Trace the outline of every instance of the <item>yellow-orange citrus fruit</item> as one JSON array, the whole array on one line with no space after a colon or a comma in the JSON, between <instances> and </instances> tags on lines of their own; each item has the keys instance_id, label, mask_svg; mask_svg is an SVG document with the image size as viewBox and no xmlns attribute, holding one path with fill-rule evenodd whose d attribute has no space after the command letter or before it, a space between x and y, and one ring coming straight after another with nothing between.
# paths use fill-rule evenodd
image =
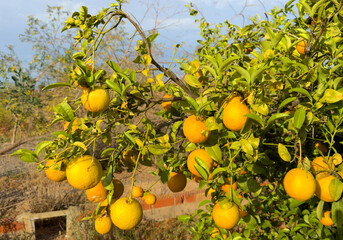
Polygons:
<instances>
[{"instance_id":1,"label":"yellow-orange citrus fruit","mask_svg":"<svg viewBox=\"0 0 343 240\"><path fill-rule=\"evenodd\" d=\"M209 136L210 132L208 132L205 124L203 121L197 119L195 115L191 115L184 121L183 126L183 132L186 138L192 143L204 143L208 138L208 134ZM207 136L203 134L203 133L207 132Z\"/></svg>"},{"instance_id":2,"label":"yellow-orange citrus fruit","mask_svg":"<svg viewBox=\"0 0 343 240\"><path fill-rule=\"evenodd\" d=\"M105 189L102 183L102 181L98 181L100 182L94 187L86 190L86 195L88 200L95 203L103 201L106 199L108 192L109 191Z\"/></svg>"},{"instance_id":3,"label":"yellow-orange citrus fruit","mask_svg":"<svg viewBox=\"0 0 343 240\"><path fill-rule=\"evenodd\" d=\"M250 113L250 109L244 104L237 101L230 101L226 106L223 111L223 122L224 124L229 130L234 131L238 131L242 129L247 119L247 117L243 116Z\"/></svg>"},{"instance_id":4,"label":"yellow-orange citrus fruit","mask_svg":"<svg viewBox=\"0 0 343 240\"><path fill-rule=\"evenodd\" d=\"M97 159L93 157L88 155L84 155L84 156L72 159L68 164L66 170L66 174L69 184L76 188L80 190L86 190L96 186L99 182L102 176L103 171L101 165Z\"/></svg>"},{"instance_id":5,"label":"yellow-orange citrus fruit","mask_svg":"<svg viewBox=\"0 0 343 240\"><path fill-rule=\"evenodd\" d=\"M90 90L84 90L82 95L81 96L81 101L83 105L88 111L96 113L101 112L107 109L110 103L110 97L108 91L104 89L99 87L95 87L94 89Z\"/></svg>"},{"instance_id":6,"label":"yellow-orange citrus fruit","mask_svg":"<svg viewBox=\"0 0 343 240\"><path fill-rule=\"evenodd\" d=\"M75 118L72 125L71 130L72 134L73 133L78 129L79 126L78 123L78 118ZM71 122L65 122L64 125L64 130L67 130L70 123Z\"/></svg>"},{"instance_id":7,"label":"yellow-orange citrus fruit","mask_svg":"<svg viewBox=\"0 0 343 240\"><path fill-rule=\"evenodd\" d=\"M216 204L213 208L212 215L214 221L217 225L218 227L226 229L230 229L234 227L238 222L240 218L239 217L239 209L238 207L235 203L231 202L226 201L228 200L224 200Z\"/></svg>"},{"instance_id":8,"label":"yellow-orange citrus fruit","mask_svg":"<svg viewBox=\"0 0 343 240\"><path fill-rule=\"evenodd\" d=\"M185 175L181 173L173 172L171 172L169 178L168 182L167 180L167 185L169 189L173 192L179 192L183 190L186 186L187 182L187 179Z\"/></svg>"},{"instance_id":9,"label":"yellow-orange citrus fruit","mask_svg":"<svg viewBox=\"0 0 343 240\"><path fill-rule=\"evenodd\" d=\"M96 218L95 223L95 230L100 234L105 234L109 233L112 227L112 225L111 218L108 216L107 215L100 217Z\"/></svg>"},{"instance_id":10,"label":"yellow-orange citrus fruit","mask_svg":"<svg viewBox=\"0 0 343 240\"><path fill-rule=\"evenodd\" d=\"M140 186L135 186L134 188L133 186L132 192L132 196L138 198L143 196L144 192L143 188L139 187Z\"/></svg>"},{"instance_id":11,"label":"yellow-orange citrus fruit","mask_svg":"<svg viewBox=\"0 0 343 240\"><path fill-rule=\"evenodd\" d=\"M232 189L234 192L237 188L237 183L235 182L233 182L232 186L230 183L226 183L221 186L221 188L226 194L229 189L230 188L232 187Z\"/></svg>"},{"instance_id":12,"label":"yellow-orange citrus fruit","mask_svg":"<svg viewBox=\"0 0 343 240\"><path fill-rule=\"evenodd\" d=\"M334 179L336 179L337 178L332 175L326 175L325 173L323 174L318 174L316 178L316 188L315 192L318 198L326 202L334 202L335 200L331 195L329 190L330 182Z\"/></svg>"},{"instance_id":13,"label":"yellow-orange citrus fruit","mask_svg":"<svg viewBox=\"0 0 343 240\"><path fill-rule=\"evenodd\" d=\"M299 54L304 55L305 53L305 48L307 44L307 42L305 41L301 41L297 43L296 48Z\"/></svg>"},{"instance_id":14,"label":"yellow-orange citrus fruit","mask_svg":"<svg viewBox=\"0 0 343 240\"><path fill-rule=\"evenodd\" d=\"M197 157L203 160L206 164L210 172L212 170L213 164L213 160L204 149L196 149L190 153L187 159L187 166L190 172L194 175L198 177L201 177L194 165L196 164L195 157Z\"/></svg>"},{"instance_id":15,"label":"yellow-orange citrus fruit","mask_svg":"<svg viewBox=\"0 0 343 240\"><path fill-rule=\"evenodd\" d=\"M145 202L146 204L150 205L154 205L156 202L156 196L154 194L150 193L148 194L143 196L142 198Z\"/></svg>"},{"instance_id":16,"label":"yellow-orange citrus fruit","mask_svg":"<svg viewBox=\"0 0 343 240\"><path fill-rule=\"evenodd\" d=\"M211 234L211 238L214 238L212 239L216 238L216 236L221 234L219 229L216 227L214 227L213 231L212 229L210 236ZM222 234L222 236L224 240L227 239L227 235L226 234Z\"/></svg>"},{"instance_id":17,"label":"yellow-orange citrus fruit","mask_svg":"<svg viewBox=\"0 0 343 240\"><path fill-rule=\"evenodd\" d=\"M171 109L172 103L173 102L169 101L167 102L162 102L161 106L166 110L164 111L169 111ZM172 98L173 96L174 95L168 94L167 94L162 98Z\"/></svg>"},{"instance_id":18,"label":"yellow-orange citrus fruit","mask_svg":"<svg viewBox=\"0 0 343 240\"><path fill-rule=\"evenodd\" d=\"M234 103L241 103L242 99L240 96L230 95L232 96L227 97L223 102L221 105L225 104L224 105L223 108L227 107L229 105L227 104Z\"/></svg>"},{"instance_id":19,"label":"yellow-orange citrus fruit","mask_svg":"<svg viewBox=\"0 0 343 240\"><path fill-rule=\"evenodd\" d=\"M320 222L321 223L325 226L332 226L334 223L331 218L330 215L330 211L328 210L323 212L323 217L319 220Z\"/></svg>"},{"instance_id":20,"label":"yellow-orange citrus fruit","mask_svg":"<svg viewBox=\"0 0 343 240\"><path fill-rule=\"evenodd\" d=\"M124 187L123 183L119 180L117 179L113 179L112 181L114 186L114 190L113 197L116 198L120 198L122 195L124 191Z\"/></svg>"},{"instance_id":21,"label":"yellow-orange citrus fruit","mask_svg":"<svg viewBox=\"0 0 343 240\"><path fill-rule=\"evenodd\" d=\"M110 213L111 219L114 225L123 230L128 230L133 228L138 225L141 221L143 216L143 211L141 206L139 202L135 199L130 199L126 197L123 197L114 202L110 207Z\"/></svg>"},{"instance_id":22,"label":"yellow-orange citrus fruit","mask_svg":"<svg viewBox=\"0 0 343 240\"><path fill-rule=\"evenodd\" d=\"M123 156L124 160L125 161L127 165L134 165L136 163L138 156L138 155L137 151L133 150L129 149L131 150L126 151L128 152L123 152Z\"/></svg>"},{"instance_id":23,"label":"yellow-orange citrus fruit","mask_svg":"<svg viewBox=\"0 0 343 240\"><path fill-rule=\"evenodd\" d=\"M318 140L315 144L315 147L323 154L325 154L328 150L327 146L323 143L319 141Z\"/></svg>"},{"instance_id":24,"label":"yellow-orange citrus fruit","mask_svg":"<svg viewBox=\"0 0 343 240\"><path fill-rule=\"evenodd\" d=\"M62 181L66 179L66 175L65 166L63 166L63 163L55 163L56 162L52 159L51 159L46 162L45 169L46 176L51 180L57 182L58 182ZM57 169L60 167L61 166L61 169ZM59 164L62 164L62 167L61 165Z\"/></svg>"},{"instance_id":25,"label":"yellow-orange citrus fruit","mask_svg":"<svg viewBox=\"0 0 343 240\"><path fill-rule=\"evenodd\" d=\"M328 164L324 162L324 158L320 156L319 156L312 161L311 165L312 171L316 173L325 170L329 170L330 168L333 170L335 169L335 165L333 164L332 157L331 159L330 157L328 161L329 165ZM330 167L328 166L330 165Z\"/></svg>"},{"instance_id":26,"label":"yellow-orange citrus fruit","mask_svg":"<svg viewBox=\"0 0 343 240\"><path fill-rule=\"evenodd\" d=\"M286 193L291 197L299 201L304 201L308 200L313 197L314 194L316 189L316 181L312 174L308 171L304 169L296 168L294 168L287 172L284 178L283 183Z\"/></svg>"}]
</instances>

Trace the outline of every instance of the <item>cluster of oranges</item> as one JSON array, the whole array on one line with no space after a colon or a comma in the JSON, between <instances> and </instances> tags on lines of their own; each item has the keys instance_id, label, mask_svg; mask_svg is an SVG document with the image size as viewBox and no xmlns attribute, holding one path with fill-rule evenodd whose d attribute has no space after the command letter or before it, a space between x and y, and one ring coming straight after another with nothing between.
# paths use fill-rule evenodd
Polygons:
<instances>
[{"instance_id":1,"label":"cluster of oranges","mask_svg":"<svg viewBox=\"0 0 343 240\"><path fill-rule=\"evenodd\" d=\"M320 156L314 159L311 164L311 169L315 176L311 172L301 168L294 168L287 172L284 178L283 182L286 193L291 197L299 201L306 201L310 199L315 195L321 200L329 203L334 202L340 198L339 194L334 187L330 189L330 185L333 180L339 181L338 175L343 176L343 172L338 172L336 177L334 172L335 168L334 161L332 157L329 158ZM320 220L321 223L326 226L330 226L334 224L330 216L330 211L326 210Z\"/></svg>"},{"instance_id":2,"label":"cluster of oranges","mask_svg":"<svg viewBox=\"0 0 343 240\"><path fill-rule=\"evenodd\" d=\"M230 96L223 104L223 122L226 127L233 132L241 130L245 125L247 118L245 115L250 113L249 107L243 102L241 97L237 96ZM219 228L230 229L234 227L238 222L241 216L245 216L247 212L244 212L233 202L226 199L215 203L212 212L212 216L214 221ZM192 143L205 143L208 139L211 133L207 128L203 118L191 115L184 121L183 128L184 136ZM216 164L209 154L207 153L205 149L199 148L194 150L188 155L187 162L187 167L196 179L202 178L197 169L196 158L201 159L206 165L210 173L208 177L210 180L212 170L215 168ZM227 183L222 186L222 190L226 192L231 188L236 191L238 184L234 182L233 184ZM220 230L216 227L211 234L212 238L220 233ZM211 195L210 190L207 195Z\"/></svg>"}]
</instances>

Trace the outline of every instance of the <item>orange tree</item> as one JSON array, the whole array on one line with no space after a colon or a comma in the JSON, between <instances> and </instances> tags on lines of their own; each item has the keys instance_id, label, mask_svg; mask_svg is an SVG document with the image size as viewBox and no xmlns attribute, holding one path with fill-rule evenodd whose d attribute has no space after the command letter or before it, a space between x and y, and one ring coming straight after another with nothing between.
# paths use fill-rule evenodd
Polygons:
<instances>
[{"instance_id":1,"label":"orange tree","mask_svg":"<svg viewBox=\"0 0 343 240\"><path fill-rule=\"evenodd\" d=\"M152 43L158 34L147 36L136 21L122 9L122 4L120 0L95 15L90 15L84 6L67 19L63 31L75 27L78 31L75 40L82 50L73 54L75 62L69 75L69 87L83 87L83 98L67 99L54 107L55 117L54 123L60 121L74 122L63 131L55 132L56 140L39 143L35 151L22 149L15 152L23 161L36 162L38 169L44 169L44 162L52 158L64 165L76 158L83 155L97 155L95 142L99 139L109 146L98 154L103 170L102 184L108 190L107 203L101 203L91 218L106 216L108 202L115 209L119 204L124 207L118 212L123 220L118 228L131 229L142 220L142 210L132 196L135 173L142 164L151 165L156 163L157 169L153 174L158 175L164 184L168 181L170 173L181 173L199 183L199 189L205 189L209 199L200 203L199 208L193 215L182 215L179 219L190 224L194 239L222 238L237 239L338 239L343 237L342 129L343 114L342 61L342 3L338 1L289 1L283 9L271 9L264 21L257 16L252 19L252 23L242 28L226 22L211 27L204 18L200 19L201 39L193 59L180 59L180 78L170 68L161 66L152 54ZM122 67L112 59L107 60L110 71L94 67L98 58L97 51L104 36L113 29L117 28L124 20L132 24L140 36L135 47L137 70ZM113 196L115 191L112 181L116 172L133 170L130 195L118 201ZM332 220L333 224L322 225L323 213ZM67 85L57 83L47 86L44 90ZM191 15L197 14L192 5L188 5ZM77 116L78 131L72 131ZM98 104L94 111L86 105ZM86 173L80 173L75 179L82 179ZM43 160L38 155L45 149ZM112 222L116 224L117 219L111 215ZM82 115L85 106L88 110L86 115ZM323 157L320 161L311 162L318 157ZM160 103L169 103L166 109Z\"/></svg>"}]
</instances>

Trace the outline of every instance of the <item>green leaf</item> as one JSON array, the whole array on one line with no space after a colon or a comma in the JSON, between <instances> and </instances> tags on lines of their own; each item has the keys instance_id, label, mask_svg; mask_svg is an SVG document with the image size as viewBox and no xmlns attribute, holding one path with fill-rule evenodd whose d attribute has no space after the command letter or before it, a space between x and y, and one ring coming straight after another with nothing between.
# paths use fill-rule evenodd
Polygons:
<instances>
[{"instance_id":1,"label":"green leaf","mask_svg":"<svg viewBox=\"0 0 343 240\"><path fill-rule=\"evenodd\" d=\"M122 94L120 86L119 87L118 83L114 82L111 80L107 79L105 82L107 85L109 87L116 92L121 96Z\"/></svg>"},{"instance_id":2,"label":"green leaf","mask_svg":"<svg viewBox=\"0 0 343 240\"><path fill-rule=\"evenodd\" d=\"M234 69L245 79L246 79L246 81L250 84L251 81L249 72L245 69L237 65L234 65L230 67Z\"/></svg>"},{"instance_id":3,"label":"green leaf","mask_svg":"<svg viewBox=\"0 0 343 240\"><path fill-rule=\"evenodd\" d=\"M302 108L298 108L300 109L297 109L294 115L294 127L299 130L302 126L306 118L306 113L304 109Z\"/></svg>"},{"instance_id":4,"label":"green leaf","mask_svg":"<svg viewBox=\"0 0 343 240\"><path fill-rule=\"evenodd\" d=\"M222 70L225 70L231 63L232 62L235 60L239 59L241 57L237 56L234 56L230 57L223 61L221 65L219 67L219 71L222 72L224 71Z\"/></svg>"},{"instance_id":5,"label":"green leaf","mask_svg":"<svg viewBox=\"0 0 343 240\"><path fill-rule=\"evenodd\" d=\"M247 139L242 139L240 140L241 144L242 150L249 155L253 155L254 154L252 145L251 145Z\"/></svg>"},{"instance_id":6,"label":"green leaf","mask_svg":"<svg viewBox=\"0 0 343 240\"><path fill-rule=\"evenodd\" d=\"M153 34L152 34L149 36L147 38L148 43L150 44L156 39L159 34L160 33L155 33Z\"/></svg>"},{"instance_id":7,"label":"green leaf","mask_svg":"<svg viewBox=\"0 0 343 240\"><path fill-rule=\"evenodd\" d=\"M202 178L204 179L208 179L209 175L208 171L207 171L201 166L197 164L194 165L194 166L197 171Z\"/></svg>"},{"instance_id":8,"label":"green leaf","mask_svg":"<svg viewBox=\"0 0 343 240\"><path fill-rule=\"evenodd\" d=\"M281 102L278 108L278 110L280 110L285 106L290 103L296 100L298 98L296 97L291 97L289 98L288 98Z\"/></svg>"},{"instance_id":9,"label":"green leaf","mask_svg":"<svg viewBox=\"0 0 343 240\"><path fill-rule=\"evenodd\" d=\"M198 105L194 99L188 96L184 96L188 103L192 106L195 111L197 111L199 106Z\"/></svg>"},{"instance_id":10,"label":"green leaf","mask_svg":"<svg viewBox=\"0 0 343 240\"><path fill-rule=\"evenodd\" d=\"M325 103L327 103L332 104L330 103L335 103L343 99L343 94L340 92L333 89L326 89L323 96L319 101Z\"/></svg>"},{"instance_id":11,"label":"green leaf","mask_svg":"<svg viewBox=\"0 0 343 240\"><path fill-rule=\"evenodd\" d=\"M261 125L262 126L264 126L264 123L262 118L258 115L253 113L248 113L250 114L245 114L245 116L253 120L257 123Z\"/></svg>"},{"instance_id":12,"label":"green leaf","mask_svg":"<svg viewBox=\"0 0 343 240\"><path fill-rule=\"evenodd\" d=\"M130 133L126 132L124 132L124 135L126 138L127 139L131 142L132 145L136 145L135 139L134 138Z\"/></svg>"},{"instance_id":13,"label":"green leaf","mask_svg":"<svg viewBox=\"0 0 343 240\"><path fill-rule=\"evenodd\" d=\"M213 57L209 55L205 55L204 57L210 61L213 65L216 71L217 74L218 72L218 65L217 60Z\"/></svg>"},{"instance_id":14,"label":"green leaf","mask_svg":"<svg viewBox=\"0 0 343 240\"><path fill-rule=\"evenodd\" d=\"M20 149L10 155L12 156L19 155L19 158L24 162L38 162L38 156L31 151L32 150L24 149Z\"/></svg>"},{"instance_id":15,"label":"green leaf","mask_svg":"<svg viewBox=\"0 0 343 240\"><path fill-rule=\"evenodd\" d=\"M261 187L255 179L251 178L249 180L248 178L247 185L247 186L250 192L257 193L261 188Z\"/></svg>"},{"instance_id":16,"label":"green leaf","mask_svg":"<svg viewBox=\"0 0 343 240\"><path fill-rule=\"evenodd\" d=\"M336 179L332 179L329 185L329 192L332 198L336 201L341 197L343 190L343 183L339 180L335 178Z\"/></svg>"},{"instance_id":17,"label":"green leaf","mask_svg":"<svg viewBox=\"0 0 343 240\"><path fill-rule=\"evenodd\" d=\"M284 118L288 116L288 114L284 113L278 113L273 115L268 119L267 123L267 127L268 126L276 120L282 118Z\"/></svg>"},{"instance_id":18,"label":"green leaf","mask_svg":"<svg viewBox=\"0 0 343 240\"><path fill-rule=\"evenodd\" d=\"M217 162L221 162L222 160L222 153L220 148L218 144L215 145L210 147L205 147L205 151L208 153L211 158Z\"/></svg>"},{"instance_id":19,"label":"green leaf","mask_svg":"<svg viewBox=\"0 0 343 240\"><path fill-rule=\"evenodd\" d=\"M211 201L206 199L206 200L201 201L199 204L198 208L200 208L205 205L211 203Z\"/></svg>"},{"instance_id":20,"label":"green leaf","mask_svg":"<svg viewBox=\"0 0 343 240\"><path fill-rule=\"evenodd\" d=\"M228 171L224 168L222 167L217 167L217 169L216 167L212 173L212 179L214 179L214 176L219 173Z\"/></svg>"},{"instance_id":21,"label":"green leaf","mask_svg":"<svg viewBox=\"0 0 343 240\"><path fill-rule=\"evenodd\" d=\"M67 102L65 98L64 101L57 105L53 107L54 111L54 112L63 117L63 119L69 122L71 122L75 117L74 111L73 110L69 104Z\"/></svg>"},{"instance_id":22,"label":"green leaf","mask_svg":"<svg viewBox=\"0 0 343 240\"><path fill-rule=\"evenodd\" d=\"M191 220L192 219L191 216L187 215L180 215L179 217L178 215L178 220L183 222L187 222Z\"/></svg>"},{"instance_id":23,"label":"green leaf","mask_svg":"<svg viewBox=\"0 0 343 240\"><path fill-rule=\"evenodd\" d=\"M209 66L205 65L204 64L203 68L211 73L214 78L217 78L218 76L217 72L215 71L217 70L215 70Z\"/></svg>"},{"instance_id":24,"label":"green leaf","mask_svg":"<svg viewBox=\"0 0 343 240\"><path fill-rule=\"evenodd\" d=\"M289 90L291 91L289 92L296 92L300 93L304 95L311 101L312 101L312 97L311 95L306 89L302 88L294 88Z\"/></svg>"},{"instance_id":25,"label":"green leaf","mask_svg":"<svg viewBox=\"0 0 343 240\"><path fill-rule=\"evenodd\" d=\"M105 149L101 154L101 157L103 157L111 155L113 152L114 150L115 152L115 148L109 148Z\"/></svg>"},{"instance_id":26,"label":"green leaf","mask_svg":"<svg viewBox=\"0 0 343 240\"><path fill-rule=\"evenodd\" d=\"M64 87L66 86L71 87L71 84L62 82L57 82L59 83L54 83L47 86L42 89L42 91L44 91L58 87Z\"/></svg>"},{"instance_id":27,"label":"green leaf","mask_svg":"<svg viewBox=\"0 0 343 240\"><path fill-rule=\"evenodd\" d=\"M131 78L128 78L130 77L125 74L121 72L117 72L117 74L123 78L129 83L135 83L133 82L132 82Z\"/></svg>"},{"instance_id":28,"label":"green leaf","mask_svg":"<svg viewBox=\"0 0 343 240\"><path fill-rule=\"evenodd\" d=\"M278 146L278 153L282 160L283 160L287 162L291 161L291 156L286 146L282 145L284 144L279 143Z\"/></svg>"},{"instance_id":29,"label":"green leaf","mask_svg":"<svg viewBox=\"0 0 343 240\"><path fill-rule=\"evenodd\" d=\"M112 61L106 61L107 64L117 73L122 72L122 71L119 65Z\"/></svg>"},{"instance_id":30,"label":"green leaf","mask_svg":"<svg viewBox=\"0 0 343 240\"><path fill-rule=\"evenodd\" d=\"M186 83L192 87L197 88L201 88L202 86L202 85L195 76L188 74L187 74L184 79L185 79Z\"/></svg>"},{"instance_id":31,"label":"green leaf","mask_svg":"<svg viewBox=\"0 0 343 240\"><path fill-rule=\"evenodd\" d=\"M195 163L196 161L195 167L197 163L197 165L198 165L205 170L207 175L209 174L209 169L205 161L202 159L198 157L195 157ZM203 178L206 179L208 178Z\"/></svg>"},{"instance_id":32,"label":"green leaf","mask_svg":"<svg viewBox=\"0 0 343 240\"><path fill-rule=\"evenodd\" d=\"M54 142L50 141L42 141L44 142L40 142L37 146L35 150L35 155L38 156L39 156L40 152L48 146Z\"/></svg>"},{"instance_id":33,"label":"green leaf","mask_svg":"<svg viewBox=\"0 0 343 240\"><path fill-rule=\"evenodd\" d=\"M320 200L322 201L319 201L319 202L316 209L317 217L320 221L321 218L322 220L323 214L324 201Z\"/></svg>"},{"instance_id":34,"label":"green leaf","mask_svg":"<svg viewBox=\"0 0 343 240\"><path fill-rule=\"evenodd\" d=\"M342 227L343 225L343 198L339 199L341 200L332 203L331 213L332 215L332 219L335 224L340 227Z\"/></svg>"},{"instance_id":35,"label":"green leaf","mask_svg":"<svg viewBox=\"0 0 343 240\"><path fill-rule=\"evenodd\" d=\"M149 145L148 148L149 152L156 155L161 155L166 153L169 149L170 148L167 148L161 145L157 144L151 144L153 145Z\"/></svg>"},{"instance_id":36,"label":"green leaf","mask_svg":"<svg viewBox=\"0 0 343 240\"><path fill-rule=\"evenodd\" d=\"M72 146L75 146L81 148L84 152L88 150L87 149L86 145L82 142L77 141L73 143L72 142Z\"/></svg>"},{"instance_id":37,"label":"green leaf","mask_svg":"<svg viewBox=\"0 0 343 240\"><path fill-rule=\"evenodd\" d=\"M108 131L104 133L100 135L100 136L102 140L106 145L111 146L112 142L112 136L110 132L111 131Z\"/></svg>"},{"instance_id":38,"label":"green leaf","mask_svg":"<svg viewBox=\"0 0 343 240\"><path fill-rule=\"evenodd\" d=\"M219 124L217 122L215 117L210 117L206 119L205 124L208 131L213 131L219 129Z\"/></svg>"}]
</instances>

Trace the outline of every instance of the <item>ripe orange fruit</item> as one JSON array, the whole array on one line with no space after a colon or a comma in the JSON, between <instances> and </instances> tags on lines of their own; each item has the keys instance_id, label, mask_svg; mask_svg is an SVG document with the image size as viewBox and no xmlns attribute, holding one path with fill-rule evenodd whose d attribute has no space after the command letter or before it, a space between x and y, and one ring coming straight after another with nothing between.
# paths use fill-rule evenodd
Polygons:
<instances>
[{"instance_id":1,"label":"ripe orange fruit","mask_svg":"<svg viewBox=\"0 0 343 240\"><path fill-rule=\"evenodd\" d=\"M154 205L156 202L156 196L154 194L150 193L148 194L143 196L142 198L145 202L146 204L150 205Z\"/></svg>"},{"instance_id":2,"label":"ripe orange fruit","mask_svg":"<svg viewBox=\"0 0 343 240\"><path fill-rule=\"evenodd\" d=\"M162 102L161 106L166 110L164 111L169 111L171 109L172 103L173 102L169 101L167 102ZM166 94L163 98L170 98L174 96L170 94Z\"/></svg>"},{"instance_id":3,"label":"ripe orange fruit","mask_svg":"<svg viewBox=\"0 0 343 240\"><path fill-rule=\"evenodd\" d=\"M179 192L183 190L186 186L187 182L187 179L185 175L181 173L173 172L171 172L169 178L168 182L167 180L167 185L169 189L173 192Z\"/></svg>"},{"instance_id":4,"label":"ripe orange fruit","mask_svg":"<svg viewBox=\"0 0 343 240\"><path fill-rule=\"evenodd\" d=\"M312 174L308 171L304 169L296 168L294 168L287 172L284 178L283 183L286 193L291 197L299 201L304 201L308 200L313 197L314 194L316 189L316 182Z\"/></svg>"},{"instance_id":5,"label":"ripe orange fruit","mask_svg":"<svg viewBox=\"0 0 343 240\"><path fill-rule=\"evenodd\" d=\"M234 181L232 185L228 182L224 184L221 186L222 191L223 190L226 194L230 187L231 189L231 186L233 191L235 191L237 188L237 183L235 182Z\"/></svg>"},{"instance_id":6,"label":"ripe orange fruit","mask_svg":"<svg viewBox=\"0 0 343 240\"><path fill-rule=\"evenodd\" d=\"M204 149L196 149L190 153L187 159L187 166L190 172L194 175L198 177L202 177L200 175L194 166L196 164L195 157L197 157L203 160L206 164L210 172L213 166L213 161L212 159Z\"/></svg>"},{"instance_id":7,"label":"ripe orange fruit","mask_svg":"<svg viewBox=\"0 0 343 240\"><path fill-rule=\"evenodd\" d=\"M232 101L232 100L224 107L223 114L223 122L224 124L229 130L234 131L238 131L242 129L247 119L247 117L243 116L249 113L250 113L250 109L244 104L236 100Z\"/></svg>"},{"instance_id":8,"label":"ripe orange fruit","mask_svg":"<svg viewBox=\"0 0 343 240\"><path fill-rule=\"evenodd\" d=\"M52 159L51 159L46 162L45 169L46 176L51 180L57 182L58 182L62 181L66 179L66 172L64 164L63 166L63 162L61 163L55 163L56 162ZM61 166L61 168L60 170L59 168ZM61 165L59 164L62 164L62 167Z\"/></svg>"},{"instance_id":9,"label":"ripe orange fruit","mask_svg":"<svg viewBox=\"0 0 343 240\"><path fill-rule=\"evenodd\" d=\"M314 159L311 164L312 171L316 173L320 172L320 171L332 169L333 171L335 168L335 166L331 157L328 161L329 165L325 162L324 163L324 158L320 156ZM330 168L329 166L330 164Z\"/></svg>"},{"instance_id":10,"label":"ripe orange fruit","mask_svg":"<svg viewBox=\"0 0 343 240\"><path fill-rule=\"evenodd\" d=\"M143 196L144 192L143 188L139 187L140 186L135 186L134 188L133 186L132 192L132 196L138 198Z\"/></svg>"},{"instance_id":11,"label":"ripe orange fruit","mask_svg":"<svg viewBox=\"0 0 343 240\"><path fill-rule=\"evenodd\" d=\"M138 153L134 150L130 150L132 149L128 150L127 152L123 152L123 156L124 160L126 163L126 164L130 166L135 165L136 162L138 157Z\"/></svg>"},{"instance_id":12,"label":"ripe orange fruit","mask_svg":"<svg viewBox=\"0 0 343 240\"><path fill-rule=\"evenodd\" d=\"M100 234L105 234L109 233L112 227L112 225L111 218L108 216L107 215L100 217L96 218L95 223L95 230Z\"/></svg>"},{"instance_id":13,"label":"ripe orange fruit","mask_svg":"<svg viewBox=\"0 0 343 240\"><path fill-rule=\"evenodd\" d=\"M230 229L234 227L238 222L240 218L239 217L239 209L237 205L236 204L225 199L225 200L215 204L213 208L212 215L214 221L217 225L218 227L226 229Z\"/></svg>"},{"instance_id":14,"label":"ripe orange fruit","mask_svg":"<svg viewBox=\"0 0 343 240\"><path fill-rule=\"evenodd\" d=\"M230 95L232 96L227 97L223 102L221 105L225 104L224 105L223 108L227 107L228 104L233 103L241 103L242 99L240 96Z\"/></svg>"},{"instance_id":15,"label":"ripe orange fruit","mask_svg":"<svg viewBox=\"0 0 343 240\"><path fill-rule=\"evenodd\" d=\"M110 103L110 97L108 91L100 87L95 87L94 89L90 90L84 90L82 95L81 96L81 101L83 105L88 111L96 113L101 112L107 109Z\"/></svg>"},{"instance_id":16,"label":"ripe orange fruit","mask_svg":"<svg viewBox=\"0 0 343 240\"><path fill-rule=\"evenodd\" d=\"M307 41L303 40L305 41L301 41L297 43L296 48L299 54L304 55L305 53L305 48L307 44Z\"/></svg>"},{"instance_id":17,"label":"ripe orange fruit","mask_svg":"<svg viewBox=\"0 0 343 240\"><path fill-rule=\"evenodd\" d=\"M114 179L112 180L114 187L113 199L114 198L120 198L122 195L124 191L124 187L123 183L119 180L118 179Z\"/></svg>"},{"instance_id":18,"label":"ripe orange fruit","mask_svg":"<svg viewBox=\"0 0 343 240\"><path fill-rule=\"evenodd\" d=\"M191 115L184 121L183 126L183 132L186 138L192 143L204 143L208 138L209 133L207 130L205 123L200 120L197 119L195 115ZM207 131L207 136L203 134L206 134Z\"/></svg>"},{"instance_id":19,"label":"ripe orange fruit","mask_svg":"<svg viewBox=\"0 0 343 240\"><path fill-rule=\"evenodd\" d=\"M66 174L69 184L76 188L80 190L84 190L92 188L98 184L102 176L103 171L101 165L97 159L93 157L88 155L83 155L85 156L78 157L71 160L68 164L66 170Z\"/></svg>"},{"instance_id":20,"label":"ripe orange fruit","mask_svg":"<svg viewBox=\"0 0 343 240\"><path fill-rule=\"evenodd\" d=\"M331 218L330 216L330 212L331 211L328 210L324 211L323 216L319 221L325 226L330 226L334 224L334 223Z\"/></svg>"},{"instance_id":21,"label":"ripe orange fruit","mask_svg":"<svg viewBox=\"0 0 343 240\"><path fill-rule=\"evenodd\" d=\"M71 132L74 133L78 128L79 127L78 122L78 118L75 118L72 124ZM64 125L64 130L67 130L70 123L71 122L65 122Z\"/></svg>"},{"instance_id":22,"label":"ripe orange fruit","mask_svg":"<svg viewBox=\"0 0 343 240\"><path fill-rule=\"evenodd\" d=\"M105 189L102 183L102 181L98 181L100 182L94 187L86 190L86 195L88 200L95 203L103 201L106 199L108 192L109 191Z\"/></svg>"},{"instance_id":23,"label":"ripe orange fruit","mask_svg":"<svg viewBox=\"0 0 343 240\"><path fill-rule=\"evenodd\" d=\"M325 154L328 150L327 146L322 142L318 141L315 143L315 147L323 154Z\"/></svg>"},{"instance_id":24,"label":"ripe orange fruit","mask_svg":"<svg viewBox=\"0 0 343 240\"><path fill-rule=\"evenodd\" d=\"M139 202L135 199L130 199L126 197L119 199L112 204L111 203L110 210L110 216L113 223L116 226L120 229L124 230L128 230L133 228L141 222L143 215L143 211L141 206Z\"/></svg>"},{"instance_id":25,"label":"ripe orange fruit","mask_svg":"<svg viewBox=\"0 0 343 240\"><path fill-rule=\"evenodd\" d=\"M326 202L333 202L336 200L331 196L329 188L330 184L330 183L333 179L337 179L333 175L329 175L324 173L325 174L318 174L316 178L316 188L315 192L318 198Z\"/></svg>"},{"instance_id":26,"label":"ripe orange fruit","mask_svg":"<svg viewBox=\"0 0 343 240\"><path fill-rule=\"evenodd\" d=\"M216 238L217 235L221 235L220 230L216 227L214 227L214 228L211 232L210 234L212 239ZM226 234L222 234L222 236L224 240L227 239L227 235Z\"/></svg>"}]
</instances>

